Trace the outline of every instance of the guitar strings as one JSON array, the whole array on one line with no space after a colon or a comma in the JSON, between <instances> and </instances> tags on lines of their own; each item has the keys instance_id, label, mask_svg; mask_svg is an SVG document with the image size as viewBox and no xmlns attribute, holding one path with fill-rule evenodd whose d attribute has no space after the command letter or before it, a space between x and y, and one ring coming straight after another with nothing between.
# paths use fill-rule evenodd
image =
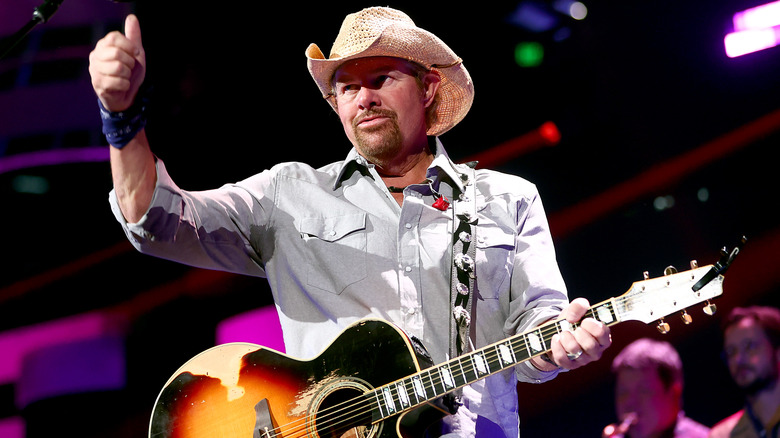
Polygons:
<instances>
[{"instance_id":1,"label":"guitar strings","mask_svg":"<svg viewBox=\"0 0 780 438\"><path fill-rule=\"evenodd\" d=\"M419 377L422 383L426 397L421 399L412 387L412 393L416 395L417 403L410 403L399 410L394 406L393 413L381 419L404 412L471 382L465 375L471 373L476 377L475 381L501 370L514 366L531 358L530 347L526 338L529 334L537 332L542 335L543 340L547 341L555 334L561 332L558 320L541 325L537 329L516 335L502 342L489 346L439 365L432 367L340 403L322 410L316 416L316 429L326 429L339 426L364 417L366 413L379 408L379 403L376 399L382 399L384 389L388 388L393 396L393 400L397 400L398 391L394 386L401 383L407 391L412 378ZM310 424L311 416L307 416L277 427L275 431L280 432L286 428L285 436L293 437L304 436ZM512 361L502 365L502 356L498 349L500 345L511 345L513 353L525 350L529 356L518 360L515 356ZM443 380L441 370L446 369L446 373L451 373L458 367L464 383L458 386L450 385ZM487 363L488 372L483 372L476 369L472 360L467 360L476 355L481 355ZM619 297L614 299L623 306L628 298ZM589 309L590 316L595 317L594 308L606 304L602 303ZM545 346L539 354L550 351L546 341ZM371 425L357 423L354 427ZM436 390L437 385L443 389L440 393ZM606 306L615 307L607 302ZM612 308L613 312L617 313L617 309ZM428 395L430 390L434 396ZM287 435L294 432L297 435Z\"/></svg>"},{"instance_id":2,"label":"guitar strings","mask_svg":"<svg viewBox=\"0 0 780 438\"><path fill-rule=\"evenodd\" d=\"M453 370L452 364L458 365L465 384L470 382L464 375L470 372L478 379L525 361L533 357L527 339L529 334L537 332L541 335L545 345L543 349L536 353L541 354L551 351L547 342L553 335L561 332L559 319L542 325L534 330L519 334L497 344L492 345L434 367L419 372L414 375L389 384L342 403L341 405L349 404L346 410L336 406L327 408L336 412L322 415L323 419L335 415L335 417L317 423L326 423L330 421L341 422L355 418L365 412L366 406L370 409L379 409L379 403L373 399L380 397L384 388L389 388L392 394L393 385L419 375L424 382L423 374L431 384L425 383L425 392L432 390L434 396L419 402L404 407L398 413L394 410L391 416L413 408L431 399L452 391L457 387L445 383L441 375L443 369L450 374ZM614 317L610 323L615 323L620 320L619 315L630 312L629 306L625 304L630 300L636 305L648 301L644 296L637 297L621 296L596 305L587 310L588 316L599 319L594 309L598 307L606 307ZM529 356L517 361L515 356L511 362L505 361L505 365L501 365L501 353L496 349L503 344L509 344L512 348L513 355L518 351L526 350ZM484 372L485 376L479 377L483 372L476 370L473 362L464 359L473 357L479 353L487 361L489 370L491 364L498 367L496 371ZM436 385L442 386L443 390L439 395L436 389ZM576 324L570 324L572 330L576 328ZM307 417L300 421L309 421Z\"/></svg>"},{"instance_id":3,"label":"guitar strings","mask_svg":"<svg viewBox=\"0 0 780 438\"><path fill-rule=\"evenodd\" d=\"M346 423L364 414L367 409L378 409L378 403L369 394L380 396L383 388L388 387L393 390L394 383L384 386L372 392L367 393L324 410L318 416L317 425L322 428L337 426L342 423ZM453 372L453 363L459 365L462 374L471 373L478 377L481 373L475 370L471 361L466 361L464 367L464 361L460 359L455 359L445 364L418 372L415 376L420 376L426 394L432 391L435 397L455 389L451 388L446 388L438 370L445 366ZM488 347L483 357L488 361L490 369L501 368L498 359L499 353ZM305 428L309 422L307 417L294 422L303 424L295 425L300 429L295 432L306 433L299 428ZM417 397L418 402L402 408L402 411L424 403L427 399L420 402L420 397ZM293 428L294 423L290 423L281 427ZM439 392L435 389L437 385L445 389ZM464 381L469 381L464 376Z\"/></svg>"},{"instance_id":4,"label":"guitar strings","mask_svg":"<svg viewBox=\"0 0 780 438\"><path fill-rule=\"evenodd\" d=\"M456 387L445 383L441 375L443 369L450 374L453 370L453 364L459 366L465 385L470 381L465 377L465 373L471 373L479 379L481 374L488 375L503 369L516 365L533 357L530 351L527 336L532 333L537 332L542 335L543 340L547 341L553 335L561 332L559 320L544 324L536 329L515 336L505 341L482 349L462 357L453 359L444 364L420 372L414 375L428 378L420 380L431 382L425 383L426 397L428 390L432 390L434 396L422 402L403 407L398 413L411 409L431 399L455 390ZM378 403L373 398L380 398L382 389L388 387L392 393L394 384L408 380L410 377L397 381L344 403L351 403L345 416L342 411L336 410L336 418L324 421L341 421L354 418L355 409L378 409ZM619 297L611 299L614 301L601 303L588 309L589 316L599 319L594 309L602 306L608 308L614 316L612 323L619 321L618 315L624 313L629 310L626 304L629 300L637 304L647 301L645 297ZM512 348L513 353L519 350L528 350L529 356L519 360L515 358L506 364L501 366L501 354L497 349L500 344L509 344ZM498 367L497 371L486 373L476 370L474 364L470 361L463 359L472 357L477 354L482 354L488 365L489 370L491 364ZM550 351L546 341L544 349L536 353L541 354ZM444 389L439 394L436 389L437 384ZM576 324L571 324L572 329L576 328ZM366 411L360 410L358 416ZM368 397L373 393L375 397ZM395 410L391 416L396 414Z\"/></svg>"},{"instance_id":5,"label":"guitar strings","mask_svg":"<svg viewBox=\"0 0 780 438\"><path fill-rule=\"evenodd\" d=\"M443 365L427 369L408 377L363 394L359 396L328 408L318 414L316 423L319 429L337 426L342 423L346 423L360 417L368 410L378 409L378 402L374 399L381 396L384 388L390 388L392 392L394 384L404 380L408 380L415 376L419 376L428 399L417 397L417 402L401 409L403 411L422 404L432 398L442 395L445 391L439 392L434 388L438 385L444 388L442 380L437 372ZM293 422L279 426L276 431L289 428L289 432L306 433L305 429L310 422L308 416ZM462 372L470 371L478 374L470 367ZM428 396L429 391L433 393L434 397Z\"/></svg>"},{"instance_id":6,"label":"guitar strings","mask_svg":"<svg viewBox=\"0 0 780 438\"><path fill-rule=\"evenodd\" d=\"M340 404L352 403L346 410L336 406L328 409L336 412L328 415L323 412L321 420L317 422L318 425L329 426L330 421L336 424L353 419L365 412L366 407L373 409L378 407L378 402L365 396L372 393L367 393L362 396ZM434 386L439 385L444 389L441 394L455 390L454 386L447 389L440 375L442 369L446 368L448 372L454 371L452 364L458 365L462 374L470 372L477 377L482 373L475 369L471 361L466 361L464 366L463 358L472 356L468 355L461 358L456 358L444 364L422 371L416 375L427 375L427 379L423 376L423 381L430 381L430 384L425 383L426 395L428 390L433 390L434 395L439 396ZM488 363L488 369L498 367L499 370L510 366L501 366L499 358L500 353L496 350L496 346L490 346L486 349L474 353L483 354ZM527 345L522 335L518 335L516 339L508 341L514 349L520 348L527 349ZM551 323L541 327L543 336L559 332L557 324ZM376 396L381 395L382 388L388 387L392 392L393 386L397 381L373 391ZM468 379L464 375L464 383L468 383ZM336 418L326 418L334 414ZM406 406L401 411L411 408ZM417 402L413 407L421 403ZM357 415L355 409L359 409ZM300 421L307 421L306 418ZM519 361L512 364L521 363Z\"/></svg>"}]
</instances>

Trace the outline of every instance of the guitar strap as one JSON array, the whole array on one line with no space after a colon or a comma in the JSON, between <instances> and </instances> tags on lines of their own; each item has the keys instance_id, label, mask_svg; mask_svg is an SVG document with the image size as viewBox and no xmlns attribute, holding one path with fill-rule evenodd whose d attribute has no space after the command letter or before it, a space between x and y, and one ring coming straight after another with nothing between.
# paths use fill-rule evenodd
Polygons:
<instances>
[{"instance_id":1,"label":"guitar strap","mask_svg":"<svg viewBox=\"0 0 780 438\"><path fill-rule=\"evenodd\" d=\"M475 262L476 244L475 234L477 221L476 202L476 184L474 167L477 163L471 162L463 165L455 165L461 170L460 175L465 188L453 203L452 263L450 300L451 304L450 335L450 341L449 350L451 359L460 356L470 350L470 337L471 323L474 309L476 268ZM453 414L460 404L460 393L456 391L451 409Z\"/></svg>"}]
</instances>

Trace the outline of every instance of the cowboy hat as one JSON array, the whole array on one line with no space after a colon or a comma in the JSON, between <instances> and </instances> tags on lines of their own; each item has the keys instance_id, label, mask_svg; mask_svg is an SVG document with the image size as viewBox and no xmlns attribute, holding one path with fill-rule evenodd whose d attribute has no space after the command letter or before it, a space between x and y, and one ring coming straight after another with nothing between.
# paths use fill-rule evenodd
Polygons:
<instances>
[{"instance_id":1,"label":"cowboy hat","mask_svg":"<svg viewBox=\"0 0 780 438\"><path fill-rule=\"evenodd\" d=\"M348 15L343 22L338 35L331 49L330 55L327 59L316 44L310 44L306 51L308 69L323 95L335 110L336 106L335 97L332 92L332 79L336 71L344 62L358 58L378 56L387 56L405 59L419 64L428 69L438 72L441 78L439 90L439 103L436 109L437 115L433 124L427 130L428 135L440 135L450 129L463 119L470 108L474 97L473 83L461 60L446 44L433 34L416 26L409 16L400 11L385 7L372 7Z\"/></svg>"}]
</instances>

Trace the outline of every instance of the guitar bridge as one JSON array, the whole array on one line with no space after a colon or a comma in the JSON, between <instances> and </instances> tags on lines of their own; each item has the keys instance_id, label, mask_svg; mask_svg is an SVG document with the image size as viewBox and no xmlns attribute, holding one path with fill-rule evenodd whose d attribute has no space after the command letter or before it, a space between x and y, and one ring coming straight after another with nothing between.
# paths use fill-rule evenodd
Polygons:
<instances>
[{"instance_id":1,"label":"guitar bridge","mask_svg":"<svg viewBox=\"0 0 780 438\"><path fill-rule=\"evenodd\" d=\"M255 405L256 417L256 422L253 435L253 438L277 438L277 433L273 424L267 399L262 399Z\"/></svg>"}]
</instances>

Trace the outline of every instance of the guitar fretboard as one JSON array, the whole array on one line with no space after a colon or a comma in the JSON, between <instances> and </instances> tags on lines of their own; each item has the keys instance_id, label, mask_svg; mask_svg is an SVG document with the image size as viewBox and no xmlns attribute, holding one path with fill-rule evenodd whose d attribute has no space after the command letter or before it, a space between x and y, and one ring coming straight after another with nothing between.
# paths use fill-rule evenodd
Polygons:
<instances>
[{"instance_id":1,"label":"guitar fretboard","mask_svg":"<svg viewBox=\"0 0 780 438\"><path fill-rule=\"evenodd\" d=\"M378 388L364 394L370 406L372 420L376 422L409 410L469 384L550 351L550 343L553 336L566 331L574 331L579 325L560 319L547 322L532 330L516 335L497 343L479 349ZM722 294L723 275L717 275L701 288L691 288L696 282L713 271L713 266L709 265L634 283L624 295L606 300L587 309L585 318L592 318L609 326L628 320L636 320L648 323Z\"/></svg>"},{"instance_id":2,"label":"guitar fretboard","mask_svg":"<svg viewBox=\"0 0 780 438\"><path fill-rule=\"evenodd\" d=\"M550 343L553 336L564 331L574 331L578 325L564 320L554 320L541 325L534 329L514 336L497 343L487 346L388 384L366 394L371 400L373 421L379 421L414 408L450 392L550 351ZM616 312L614 298L591 307L585 315L609 325L619 322L619 308Z\"/></svg>"}]
</instances>

